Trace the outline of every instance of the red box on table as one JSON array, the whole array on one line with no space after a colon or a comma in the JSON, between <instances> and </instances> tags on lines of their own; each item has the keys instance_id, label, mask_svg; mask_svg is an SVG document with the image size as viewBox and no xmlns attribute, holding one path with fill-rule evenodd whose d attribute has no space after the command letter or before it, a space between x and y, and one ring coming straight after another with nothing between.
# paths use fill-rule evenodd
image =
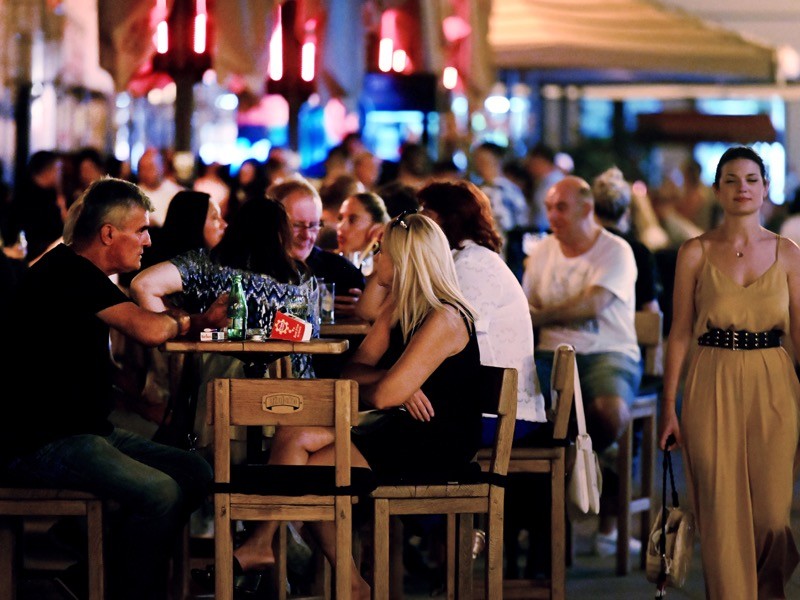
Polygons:
<instances>
[{"instance_id":1,"label":"red box on table","mask_svg":"<svg viewBox=\"0 0 800 600\"><path fill-rule=\"evenodd\" d=\"M290 315L277 311L274 318L270 339L279 339L291 341L307 341L311 338L312 328L311 323Z\"/></svg>"}]
</instances>

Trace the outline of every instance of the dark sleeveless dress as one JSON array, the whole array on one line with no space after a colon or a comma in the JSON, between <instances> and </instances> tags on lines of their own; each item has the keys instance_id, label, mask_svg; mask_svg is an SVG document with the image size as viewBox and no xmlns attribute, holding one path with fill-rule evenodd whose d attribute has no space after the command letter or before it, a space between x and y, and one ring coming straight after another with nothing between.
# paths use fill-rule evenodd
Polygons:
<instances>
[{"instance_id":1,"label":"dark sleeveless dress","mask_svg":"<svg viewBox=\"0 0 800 600\"><path fill-rule=\"evenodd\" d=\"M421 388L432 404L435 415L429 422L415 420L406 412L397 408L391 410L389 416L367 432L353 431L353 443L363 455L379 480L423 476L438 477L451 474L455 475L465 471L479 448L481 436L480 383L480 370L479 351L474 328L467 322L470 335L468 343L459 353L447 358L430 376ZM407 345L403 340L400 325L392 328L388 349L376 365L387 370L399 359Z\"/></svg>"}]
</instances>

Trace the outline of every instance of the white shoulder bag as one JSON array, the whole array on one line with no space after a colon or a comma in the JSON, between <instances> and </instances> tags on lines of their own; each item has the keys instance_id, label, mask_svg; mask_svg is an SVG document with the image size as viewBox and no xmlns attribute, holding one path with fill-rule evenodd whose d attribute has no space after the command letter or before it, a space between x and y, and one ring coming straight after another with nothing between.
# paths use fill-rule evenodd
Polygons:
<instances>
[{"instance_id":1,"label":"white shoulder bag","mask_svg":"<svg viewBox=\"0 0 800 600\"><path fill-rule=\"evenodd\" d=\"M581 514L599 514L602 489L602 473L597 456L592 447L592 441L586 430L585 418L580 381L576 361L573 369L574 387L574 403L578 433L574 444L569 451L574 453L575 457L574 463L567 486L567 499L571 512L577 512ZM554 364L553 375L557 371ZM560 352L556 351L555 356L559 356Z\"/></svg>"}]
</instances>

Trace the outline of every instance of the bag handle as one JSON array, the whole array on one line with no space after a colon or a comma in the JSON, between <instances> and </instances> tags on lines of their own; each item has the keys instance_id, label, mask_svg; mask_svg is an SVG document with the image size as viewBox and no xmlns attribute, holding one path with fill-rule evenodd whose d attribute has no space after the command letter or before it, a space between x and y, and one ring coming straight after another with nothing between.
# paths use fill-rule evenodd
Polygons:
<instances>
[{"instance_id":1,"label":"bag handle","mask_svg":"<svg viewBox=\"0 0 800 600\"><path fill-rule=\"evenodd\" d=\"M560 344L553 356L557 357L561 355L559 349L562 347L572 350L573 364L573 402L576 418L578 434L579 436L587 434L584 409L582 397L582 392L579 377L576 356L574 351L574 347L568 344ZM552 388L552 379L554 378L556 370L554 365L551 374L551 390Z\"/></svg>"},{"instance_id":2,"label":"bag handle","mask_svg":"<svg viewBox=\"0 0 800 600\"><path fill-rule=\"evenodd\" d=\"M679 507L679 501L674 480L674 476L671 458L670 446L676 443L675 437L671 434L666 441L663 457L662 468L662 502L661 525L661 534L659 542L659 550L661 557L661 568L658 578L656 599L665 596L665 589L667 576L666 539L667 541L666 528L668 512L667 505L667 475L669 475L672 494L672 506L675 508Z\"/></svg>"}]
</instances>

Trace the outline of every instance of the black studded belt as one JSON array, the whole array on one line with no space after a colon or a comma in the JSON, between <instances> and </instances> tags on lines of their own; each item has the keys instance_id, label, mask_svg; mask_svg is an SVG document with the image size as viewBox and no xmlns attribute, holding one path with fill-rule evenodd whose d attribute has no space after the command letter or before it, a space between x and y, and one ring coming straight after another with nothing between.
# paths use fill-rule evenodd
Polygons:
<instances>
[{"instance_id":1,"label":"black studded belt","mask_svg":"<svg viewBox=\"0 0 800 600\"><path fill-rule=\"evenodd\" d=\"M737 330L737 331L712 328L698 338L698 344L702 346L708 346L736 350L747 350L771 348L780 346L783 332L776 329L759 332L752 332L745 330Z\"/></svg>"}]
</instances>

